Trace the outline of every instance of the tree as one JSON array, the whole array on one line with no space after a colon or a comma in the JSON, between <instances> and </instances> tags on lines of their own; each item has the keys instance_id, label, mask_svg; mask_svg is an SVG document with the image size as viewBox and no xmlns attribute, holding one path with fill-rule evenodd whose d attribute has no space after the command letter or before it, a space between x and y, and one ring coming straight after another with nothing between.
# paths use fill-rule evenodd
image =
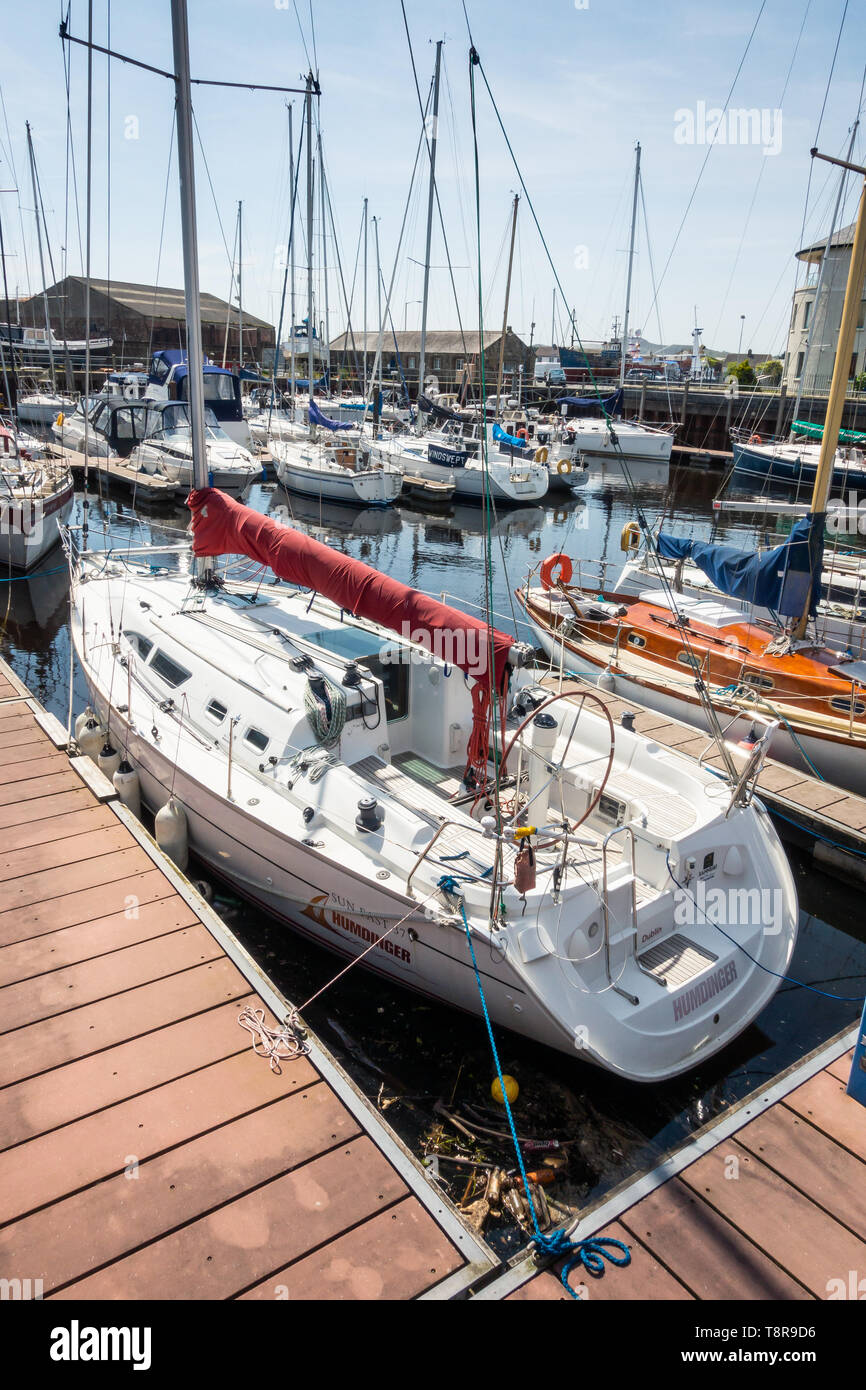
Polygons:
<instances>
[{"instance_id":1,"label":"tree","mask_svg":"<svg viewBox=\"0 0 866 1390\"><path fill-rule=\"evenodd\" d=\"M764 379L768 379L774 385L778 385L781 380L783 368L782 362L777 359L770 359L760 364L757 369L758 377Z\"/></svg>"},{"instance_id":2,"label":"tree","mask_svg":"<svg viewBox=\"0 0 866 1390\"><path fill-rule=\"evenodd\" d=\"M726 375L735 377L740 385L751 385L755 384L756 379L754 370L751 363L745 359L738 363L732 362L728 364L726 371Z\"/></svg>"}]
</instances>

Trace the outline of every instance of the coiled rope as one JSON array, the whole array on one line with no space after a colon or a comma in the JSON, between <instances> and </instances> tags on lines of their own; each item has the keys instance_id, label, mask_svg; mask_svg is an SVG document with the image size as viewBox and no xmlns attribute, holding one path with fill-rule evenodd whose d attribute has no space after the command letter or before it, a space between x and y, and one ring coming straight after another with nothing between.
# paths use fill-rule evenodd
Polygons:
<instances>
[{"instance_id":1,"label":"coiled rope","mask_svg":"<svg viewBox=\"0 0 866 1390\"><path fill-rule=\"evenodd\" d=\"M276 1029L266 1026L264 1009L253 1009L247 1005L238 1016L238 1024L251 1034L252 1047L257 1056L269 1059L270 1069L277 1075L281 1074L280 1062L294 1060L309 1053L310 1045L299 1021L297 1010L291 1010L281 1028Z\"/></svg>"},{"instance_id":2,"label":"coiled rope","mask_svg":"<svg viewBox=\"0 0 866 1390\"><path fill-rule=\"evenodd\" d=\"M561 1281L571 1298L579 1301L579 1295L569 1282L569 1275L573 1269L581 1265L595 1278L603 1277L605 1271L605 1260L623 1268L631 1263L631 1254L625 1243L611 1237L592 1237L574 1242L562 1228L545 1235L539 1226L509 1101L505 1090L503 1074L475 953L461 888L452 875L443 875L438 882L439 889L445 894L459 899L461 913L489 1040L516 1156L533 1225L533 1243L542 1251L552 1257L564 1257L565 1261L560 1272Z\"/></svg>"},{"instance_id":3,"label":"coiled rope","mask_svg":"<svg viewBox=\"0 0 866 1390\"><path fill-rule=\"evenodd\" d=\"M323 684L321 696L315 692L308 680L304 693L304 704L307 717L317 741L324 747L333 746L339 739L345 723L346 709L346 697L342 690L326 677L322 677Z\"/></svg>"}]
</instances>

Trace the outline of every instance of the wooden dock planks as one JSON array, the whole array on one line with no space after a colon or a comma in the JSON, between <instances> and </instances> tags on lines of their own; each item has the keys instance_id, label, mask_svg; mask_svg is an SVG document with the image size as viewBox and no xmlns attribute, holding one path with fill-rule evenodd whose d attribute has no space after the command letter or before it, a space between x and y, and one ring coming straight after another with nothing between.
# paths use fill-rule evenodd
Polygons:
<instances>
[{"instance_id":1,"label":"wooden dock planks","mask_svg":"<svg viewBox=\"0 0 866 1390\"><path fill-rule=\"evenodd\" d=\"M284 1063L279 1076L253 1050L236 1017L245 1004L271 1012L251 978L231 959L205 910L185 895L111 805L102 805L39 726L18 685L0 664L0 1277L42 1279L45 1298L413 1298L466 1270L466 1287L494 1261L478 1261L479 1245L443 1219L444 1200L415 1169L372 1110L314 1056Z\"/></svg>"},{"instance_id":2,"label":"wooden dock planks","mask_svg":"<svg viewBox=\"0 0 866 1390\"><path fill-rule=\"evenodd\" d=\"M702 1300L823 1300L849 1271L866 1269L866 1110L844 1094L851 1054L829 1064L673 1176L629 1205L626 1192L618 1220L594 1231L591 1219L581 1224L580 1235L616 1235L630 1246L633 1264L624 1270L608 1265L603 1279L583 1275L584 1295L590 1299L660 1297L652 1291L656 1261L683 1291L680 1296ZM511 1299L553 1300L566 1296L556 1271L545 1269L505 1295ZM577 1287L583 1271L574 1271L570 1281Z\"/></svg>"}]
</instances>

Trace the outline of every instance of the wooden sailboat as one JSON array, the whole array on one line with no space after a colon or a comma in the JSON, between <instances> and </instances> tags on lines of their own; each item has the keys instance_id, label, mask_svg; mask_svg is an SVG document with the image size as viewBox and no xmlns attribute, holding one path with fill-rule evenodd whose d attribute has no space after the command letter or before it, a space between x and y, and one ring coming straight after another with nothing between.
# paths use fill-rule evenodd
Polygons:
<instances>
[{"instance_id":1,"label":"wooden sailboat","mask_svg":"<svg viewBox=\"0 0 866 1390\"><path fill-rule=\"evenodd\" d=\"M762 556L749 556L727 548L660 535L658 551L669 558L694 560L724 594L769 609L789 622L775 631L746 619L742 607L695 595L674 594L668 583L640 594L590 591L569 584L571 565L567 556L552 556L541 566L541 587L526 586L518 594L542 645L557 664L578 668L664 712L712 730L716 716L735 737L750 742L755 719L779 721L772 751L781 758L850 790L866 793L866 661L852 660L849 653L822 646L807 635L820 588L824 524L845 394L846 379L866 268L866 183L860 201L835 366L810 514L795 526L790 542Z\"/></svg>"}]
</instances>

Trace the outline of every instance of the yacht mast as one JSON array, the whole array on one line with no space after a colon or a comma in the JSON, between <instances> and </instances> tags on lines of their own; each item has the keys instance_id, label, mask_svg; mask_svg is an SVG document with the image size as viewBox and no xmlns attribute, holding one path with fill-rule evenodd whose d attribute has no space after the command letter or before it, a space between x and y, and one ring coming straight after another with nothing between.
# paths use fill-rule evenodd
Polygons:
<instances>
[{"instance_id":1,"label":"yacht mast","mask_svg":"<svg viewBox=\"0 0 866 1390\"><path fill-rule=\"evenodd\" d=\"M293 105L289 104L288 112L289 116L290 207L289 258L290 288L290 380L289 384L291 404L291 420L295 420L295 377L296 373L295 356L295 329L296 319L294 239L295 223L295 176L293 138Z\"/></svg>"},{"instance_id":2,"label":"yacht mast","mask_svg":"<svg viewBox=\"0 0 866 1390\"><path fill-rule=\"evenodd\" d=\"M325 357L325 372L328 385L326 389L331 390L330 373L329 304L327 251L326 236L326 194L321 132L318 132L318 157L319 171L322 259L323 289L323 307L324 311L323 330L321 341L323 353Z\"/></svg>"},{"instance_id":3,"label":"yacht mast","mask_svg":"<svg viewBox=\"0 0 866 1390\"><path fill-rule=\"evenodd\" d=\"M35 163L30 124L26 122L27 141L33 191L34 205L41 276L43 284L42 292L52 391L56 393L57 388L55 367L49 313L42 237L39 212L39 201L37 189Z\"/></svg>"},{"instance_id":4,"label":"yacht mast","mask_svg":"<svg viewBox=\"0 0 866 1390\"><path fill-rule=\"evenodd\" d=\"M368 331L367 326L367 299L368 277L368 199L366 196L363 201L363 239L364 249L363 306L364 331L363 346L363 398L366 402L367 392Z\"/></svg>"},{"instance_id":5,"label":"yacht mast","mask_svg":"<svg viewBox=\"0 0 866 1390\"><path fill-rule=\"evenodd\" d=\"M171 0L177 119L178 162L180 190L188 367L188 384L194 487L200 489L208 487L208 471L204 419L203 362L201 337L199 276L196 217L193 138L188 29L186 0ZM206 583L213 569L211 560L196 561L196 577Z\"/></svg>"},{"instance_id":6,"label":"yacht mast","mask_svg":"<svg viewBox=\"0 0 866 1390\"><path fill-rule=\"evenodd\" d=\"M418 386L418 397L423 393L425 378L427 325L432 229L435 189L435 177L438 125L441 56L442 40L437 42L436 50L432 124L430 143L430 165L425 257ZM419 408L416 418L417 428L421 431L421 412Z\"/></svg>"},{"instance_id":7,"label":"yacht mast","mask_svg":"<svg viewBox=\"0 0 866 1390\"><path fill-rule=\"evenodd\" d=\"M810 509L811 516L820 516L825 512L830 489L847 384L850 359L854 341L866 267L866 181L864 181L859 203L837 349L822 438L821 448ZM866 177L866 169L846 161L820 155L813 149L812 155ZM803 640L810 616L808 600L793 632L794 640Z\"/></svg>"},{"instance_id":8,"label":"yacht mast","mask_svg":"<svg viewBox=\"0 0 866 1390\"><path fill-rule=\"evenodd\" d=\"M308 376L309 396L313 395L314 366L313 277L313 160L312 115L313 77L311 71L307 77L307 84L305 97L307 146L306 150L307 166L307 236L308 265L307 324L308 354Z\"/></svg>"},{"instance_id":9,"label":"yacht mast","mask_svg":"<svg viewBox=\"0 0 866 1390\"><path fill-rule=\"evenodd\" d=\"M636 228L637 208L640 174L640 163L641 147L639 141L635 148L635 168L632 215L630 235L626 295L621 348L620 387L624 383L628 345L628 333L635 235Z\"/></svg>"},{"instance_id":10,"label":"yacht mast","mask_svg":"<svg viewBox=\"0 0 866 1390\"><path fill-rule=\"evenodd\" d=\"M239 356L239 371L243 371L243 321L242 298L242 201L238 201L238 263L237 276L238 310Z\"/></svg>"},{"instance_id":11,"label":"yacht mast","mask_svg":"<svg viewBox=\"0 0 866 1390\"><path fill-rule=\"evenodd\" d=\"M515 195L514 199L510 247L502 331L499 354L495 414L498 419L500 409L500 401L503 376L505 343L508 319L513 260L517 223L519 196ZM482 353L484 348L482 343Z\"/></svg>"}]
</instances>

